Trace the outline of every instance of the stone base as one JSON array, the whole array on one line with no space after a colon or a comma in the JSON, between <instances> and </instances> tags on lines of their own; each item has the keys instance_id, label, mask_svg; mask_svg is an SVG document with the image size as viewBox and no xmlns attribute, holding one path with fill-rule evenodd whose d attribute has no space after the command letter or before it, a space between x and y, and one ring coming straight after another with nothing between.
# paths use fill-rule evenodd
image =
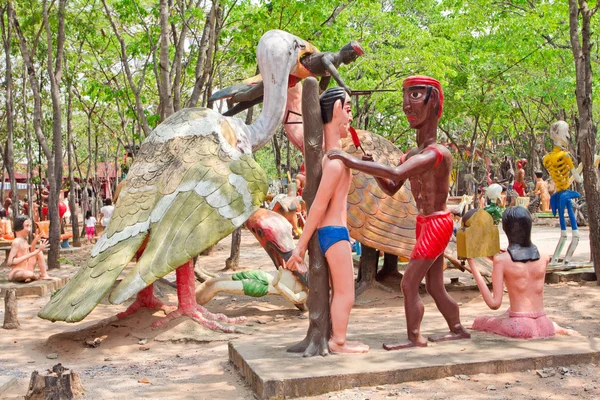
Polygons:
<instances>
[{"instance_id":1,"label":"stone base","mask_svg":"<svg viewBox=\"0 0 600 400\"><path fill-rule=\"evenodd\" d=\"M547 272L545 282L553 284L555 283L573 281L577 282L584 281L595 281L597 280L594 268L592 267L585 268L579 268L562 271Z\"/></svg>"},{"instance_id":2,"label":"stone base","mask_svg":"<svg viewBox=\"0 0 600 400\"><path fill-rule=\"evenodd\" d=\"M430 343L429 347L388 352L382 349L381 344L385 341L389 342L401 338L388 332L362 333L352 336L351 340L359 340L371 346L370 353L362 355L331 355L324 357L303 358L301 354L286 353L286 349L304 337L291 334L238 340L229 343L229 358L260 399L279 399L295 397L310 396L362 386L371 386L400 383L409 381L438 379L459 374L471 375L481 373L492 374L600 361L599 339L578 337L557 337L550 339L528 341L504 338L499 336L471 331L472 339L434 344Z\"/></svg>"},{"instance_id":3,"label":"stone base","mask_svg":"<svg viewBox=\"0 0 600 400\"><path fill-rule=\"evenodd\" d=\"M40 280L28 283L21 283L9 282L7 278L8 273L8 269L2 270L0 272L0 293L3 293L5 289L15 288L17 297L28 296L39 296L41 297L53 293L54 291L63 287L69 282L73 273L73 268L68 269L54 269L49 271L49 274L54 277L59 278L56 280Z\"/></svg>"}]
</instances>

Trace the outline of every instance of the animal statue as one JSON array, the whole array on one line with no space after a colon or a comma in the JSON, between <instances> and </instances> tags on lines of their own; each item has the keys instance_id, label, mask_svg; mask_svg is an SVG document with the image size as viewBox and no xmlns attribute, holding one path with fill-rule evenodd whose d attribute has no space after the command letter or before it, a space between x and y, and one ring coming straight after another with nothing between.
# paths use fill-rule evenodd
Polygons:
<instances>
[{"instance_id":1,"label":"animal statue","mask_svg":"<svg viewBox=\"0 0 600 400\"><path fill-rule=\"evenodd\" d=\"M274 197L269 205L269 209L281 215L291 224L293 237L296 239L301 235L303 223L299 225L298 214L306 213L306 206L304 200L300 196L281 194L279 194Z\"/></svg>"},{"instance_id":2,"label":"animal statue","mask_svg":"<svg viewBox=\"0 0 600 400\"><path fill-rule=\"evenodd\" d=\"M274 276L261 270L252 270L237 272L231 275L209 279L200 285L196 290L196 299L199 304L203 305L207 303L218 294L222 293L235 294L242 294L258 298L270 295L282 296L304 312L308 291L307 276L285 268L285 263L289 258L295 246L291 234L291 227L288 221L278 213L264 209L260 209L252 215L246 223L247 227L266 250L278 270Z\"/></svg>"},{"instance_id":3,"label":"animal statue","mask_svg":"<svg viewBox=\"0 0 600 400\"><path fill-rule=\"evenodd\" d=\"M366 245L387 253L408 258L415 242L416 216L417 212L414 200L408 182L395 196L388 196L377 186L373 177L353 170L353 179L348 198L348 227L351 237ZM341 87L349 89L337 72L337 66L355 61L363 52L359 43L352 41L337 53L321 52L310 44L302 50L295 69L291 74L294 80L300 80L310 76L323 76L321 90L325 89L331 75ZM372 155L375 161L395 166L402 153L393 143L368 131L356 130L361 143L363 150L354 145L350 137L343 141L343 151L360 158L365 151ZM240 102L227 113L234 114L261 100L260 96L263 83L262 76L265 76L261 67L261 74L215 93L210 100L215 101L222 98L230 98L232 103ZM289 140L299 151L304 152L304 143L301 113L302 85L299 84L289 88L286 107L287 111L284 120L284 127ZM294 115L298 119L292 121Z\"/></svg>"},{"instance_id":4,"label":"animal statue","mask_svg":"<svg viewBox=\"0 0 600 400\"><path fill-rule=\"evenodd\" d=\"M193 264L193 259L204 250L230 234L247 221L263 201L268 187L267 176L252 157L252 152L260 148L272 138L285 111L289 75L306 43L301 39L286 32L275 30L263 34L257 47L257 59L262 73L270 78L264 82L264 102L262 111L253 124L247 126L239 119L225 117L210 109L198 108L180 110L159 125L144 142L126 178L109 225L93 249L85 264L68 284L40 311L39 317L53 321L77 322L85 318L108 292L130 260L138 253L137 262L110 294L109 301L118 305L136 294L138 299L120 317L125 317L141 307L169 311L168 307L153 296L152 282L176 270L177 280L178 308L152 326L157 327L177 317L186 316L209 328L232 332L234 328L217 322L233 323L245 320L212 313L196 303Z\"/></svg>"},{"instance_id":5,"label":"animal statue","mask_svg":"<svg viewBox=\"0 0 600 400\"><path fill-rule=\"evenodd\" d=\"M294 86L297 82L310 76L314 77L321 76L320 88L323 92L328 86L332 76L340 86L344 87L347 92L351 94L351 90L341 77L336 69L342 64L349 64L355 61L359 56L363 55L364 51L358 42L352 41L337 52L321 52L314 46L306 41L300 50L298 60L290 72L290 85ZM264 72L242 82L220 90L216 92L210 97L209 102L227 98L229 108L224 115L232 116L262 101L264 84L263 80ZM298 110L292 110L292 114L297 114ZM288 122L289 112L284 119Z\"/></svg>"}]
</instances>

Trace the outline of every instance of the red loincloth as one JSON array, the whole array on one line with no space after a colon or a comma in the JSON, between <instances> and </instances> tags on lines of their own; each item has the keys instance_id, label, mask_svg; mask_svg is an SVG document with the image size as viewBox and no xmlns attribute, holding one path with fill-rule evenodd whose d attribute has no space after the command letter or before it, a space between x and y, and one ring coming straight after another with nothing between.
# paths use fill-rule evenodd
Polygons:
<instances>
[{"instance_id":1,"label":"red loincloth","mask_svg":"<svg viewBox=\"0 0 600 400\"><path fill-rule=\"evenodd\" d=\"M519 182L515 181L513 184L513 190L515 190L521 198L525 196L524 188L523 185Z\"/></svg>"},{"instance_id":2,"label":"red loincloth","mask_svg":"<svg viewBox=\"0 0 600 400\"><path fill-rule=\"evenodd\" d=\"M472 329L496 334L512 338L525 339L553 337L555 334L555 329L554 325L543 310L536 312L513 312L508 309L504 314L498 317L491 317L485 316L477 317L472 325Z\"/></svg>"},{"instance_id":3,"label":"red loincloth","mask_svg":"<svg viewBox=\"0 0 600 400\"><path fill-rule=\"evenodd\" d=\"M435 259L443 253L452 235L454 227L453 219L449 211L436 213L427 216L417 215L416 236L416 244L411 255L411 259Z\"/></svg>"}]
</instances>

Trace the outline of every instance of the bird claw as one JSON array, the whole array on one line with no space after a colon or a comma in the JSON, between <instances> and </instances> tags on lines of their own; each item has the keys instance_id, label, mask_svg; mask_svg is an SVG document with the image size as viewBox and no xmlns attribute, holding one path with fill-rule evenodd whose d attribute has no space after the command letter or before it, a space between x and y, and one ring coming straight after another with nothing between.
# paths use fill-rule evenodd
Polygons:
<instances>
[{"instance_id":1,"label":"bird claw","mask_svg":"<svg viewBox=\"0 0 600 400\"><path fill-rule=\"evenodd\" d=\"M136 312L141 308L153 309L157 311L163 311L167 315L173 312L177 307L165 305L164 303L154 296L153 291L153 286L151 285L146 288L138 293L136 299L126 310L122 312L117 314L117 319L122 319L132 315Z\"/></svg>"},{"instance_id":2,"label":"bird claw","mask_svg":"<svg viewBox=\"0 0 600 400\"><path fill-rule=\"evenodd\" d=\"M246 321L246 317L241 317L229 318L223 314L215 314L208 311L205 307L198 305L194 307L186 308L187 309L180 308L176 309L160 320L152 324L152 328L156 329L175 319L186 316L205 327L212 330L218 330L227 333L238 333L242 332L238 328L221 324L216 321L221 321L227 323L238 323Z\"/></svg>"}]
</instances>

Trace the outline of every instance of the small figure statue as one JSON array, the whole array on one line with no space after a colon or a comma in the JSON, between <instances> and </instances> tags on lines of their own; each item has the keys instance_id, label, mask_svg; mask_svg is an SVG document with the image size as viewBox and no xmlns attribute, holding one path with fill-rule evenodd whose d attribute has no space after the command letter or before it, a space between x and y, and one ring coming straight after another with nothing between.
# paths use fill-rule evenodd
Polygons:
<instances>
[{"instance_id":1,"label":"small figure statue","mask_svg":"<svg viewBox=\"0 0 600 400\"><path fill-rule=\"evenodd\" d=\"M288 195L284 194L279 194L275 196L269 205L269 209L283 216L291 225L294 239L298 239L302 233L302 228L299 224L297 213L302 213L306 208L304 200L300 197L295 195L291 196L289 192Z\"/></svg>"},{"instance_id":2,"label":"small figure statue","mask_svg":"<svg viewBox=\"0 0 600 400\"><path fill-rule=\"evenodd\" d=\"M298 269L298 265L303 262L310 238L318 231L319 244L329 266L332 289L332 296L330 308L332 335L328 342L329 350L335 353L364 353L369 351L369 346L358 342L347 341L346 336L349 317L354 301L354 272L349 233L347 227L347 197L352 178L351 170L340 161L324 158L322 178L300 239L287 264L287 268L294 271ZM337 150L341 152L341 139L347 137L352 119L350 97L343 88L335 87L324 92L320 99L321 112L323 123L323 132L326 151Z\"/></svg>"},{"instance_id":3,"label":"small figure statue","mask_svg":"<svg viewBox=\"0 0 600 400\"><path fill-rule=\"evenodd\" d=\"M499 233L490 214L481 209L477 210L473 209L466 213L462 218L462 224L461 228L457 230L456 236L457 258L463 260L472 258L487 257L497 254L500 250L500 242Z\"/></svg>"},{"instance_id":4,"label":"small figure statue","mask_svg":"<svg viewBox=\"0 0 600 400\"><path fill-rule=\"evenodd\" d=\"M535 171L536 179L536 185L534 189L534 195L540 196L540 208L542 212L550 212L550 195L548 190L548 186L547 182L543 180L543 175L542 171Z\"/></svg>"},{"instance_id":5,"label":"small figure statue","mask_svg":"<svg viewBox=\"0 0 600 400\"><path fill-rule=\"evenodd\" d=\"M501 203L502 199L502 193L504 189L500 184L494 183L486 188L486 196L489 200L489 203L484 208L485 211L489 213L492 217L495 225L499 223L502 217L502 213L498 203Z\"/></svg>"},{"instance_id":6,"label":"small figure statue","mask_svg":"<svg viewBox=\"0 0 600 400\"><path fill-rule=\"evenodd\" d=\"M305 169L304 164L302 164L298 173L295 178L297 190L297 196L302 196L306 181Z\"/></svg>"},{"instance_id":7,"label":"small figure statue","mask_svg":"<svg viewBox=\"0 0 600 400\"><path fill-rule=\"evenodd\" d=\"M503 183L507 182L509 183L513 181L515 176L514 171L511 160L505 155L503 160L500 165L501 179L498 183Z\"/></svg>"},{"instance_id":8,"label":"small figure statue","mask_svg":"<svg viewBox=\"0 0 600 400\"><path fill-rule=\"evenodd\" d=\"M527 159L522 159L517 161L517 172L515 180L513 184L513 189L517 192L520 197L524 197L525 195L526 184L525 179L525 172L524 168L527 164Z\"/></svg>"},{"instance_id":9,"label":"small figure statue","mask_svg":"<svg viewBox=\"0 0 600 400\"><path fill-rule=\"evenodd\" d=\"M481 316L475 319L472 329L520 339L551 337L557 334L574 335L574 331L561 328L546 316L543 305L543 295L546 269L549 259L547 255L540 255L537 248L531 241L532 217L528 210L522 207L508 207L502 215L502 227L508 238L509 243L507 252L496 255L493 259L492 293L476 267L473 259L468 259L470 269L486 304L492 309L497 310L502 304L504 283L507 289L510 303L509 308L502 316L496 317Z\"/></svg>"},{"instance_id":10,"label":"small figure statue","mask_svg":"<svg viewBox=\"0 0 600 400\"><path fill-rule=\"evenodd\" d=\"M452 156L448 149L436 143L438 122L443 110L443 92L439 81L425 76L413 76L405 79L403 83L403 109L411 128L416 129L417 146L401 157L398 167L389 167L366 160L362 161L338 150L328 152L328 157L333 160L341 159L346 166L374 176L382 190L389 195L395 194L402 186L406 179L410 179L411 187L419 213L416 230L417 242L412 254L401 284L404 300L408 339L402 342L383 345L386 350L402 349L416 346L427 347L427 340L420 334L420 325L425 310L419 294L419 284L426 277L426 287L448 324L451 332L429 337L432 342L470 338L469 334L460 322L459 308L456 302L448 294L444 286L443 272L444 266L444 251L452 236L454 226L452 217L446 206L449 189L449 179L452 168Z\"/></svg>"},{"instance_id":11,"label":"small figure statue","mask_svg":"<svg viewBox=\"0 0 600 400\"><path fill-rule=\"evenodd\" d=\"M551 125L550 133L554 144L553 150L544 157L543 164L549 172L556 186L556 191L550 199L550 206L554 216L558 213L561 229L561 236L553 255L551 263L555 265L558 261L567 238L566 223L564 215L565 206L567 209L572 229L572 240L568 248L567 253L564 259L564 264L568 264L579 242L579 235L577 223L572 204L571 199L580 198L580 193L568 189L572 183L571 176L576 182L581 183L582 179L575 167L572 159L569 153L567 152L570 141L569 126L565 121L557 121Z\"/></svg>"},{"instance_id":12,"label":"small figure statue","mask_svg":"<svg viewBox=\"0 0 600 400\"><path fill-rule=\"evenodd\" d=\"M364 50L357 41L352 41L347 44L338 52L321 52L310 43L303 40L296 65L291 71L288 86L293 87L298 82L310 76L315 77L322 77L319 85L322 92L328 87L331 77L335 79L337 83L350 94L351 90L341 77L337 69L342 64L349 64L353 62L360 56L364 54ZM211 96L209 103L224 98L229 98L228 102L230 109L223 115L232 116L260 102L263 95L263 77L259 74L240 83L218 91Z\"/></svg>"}]
</instances>

